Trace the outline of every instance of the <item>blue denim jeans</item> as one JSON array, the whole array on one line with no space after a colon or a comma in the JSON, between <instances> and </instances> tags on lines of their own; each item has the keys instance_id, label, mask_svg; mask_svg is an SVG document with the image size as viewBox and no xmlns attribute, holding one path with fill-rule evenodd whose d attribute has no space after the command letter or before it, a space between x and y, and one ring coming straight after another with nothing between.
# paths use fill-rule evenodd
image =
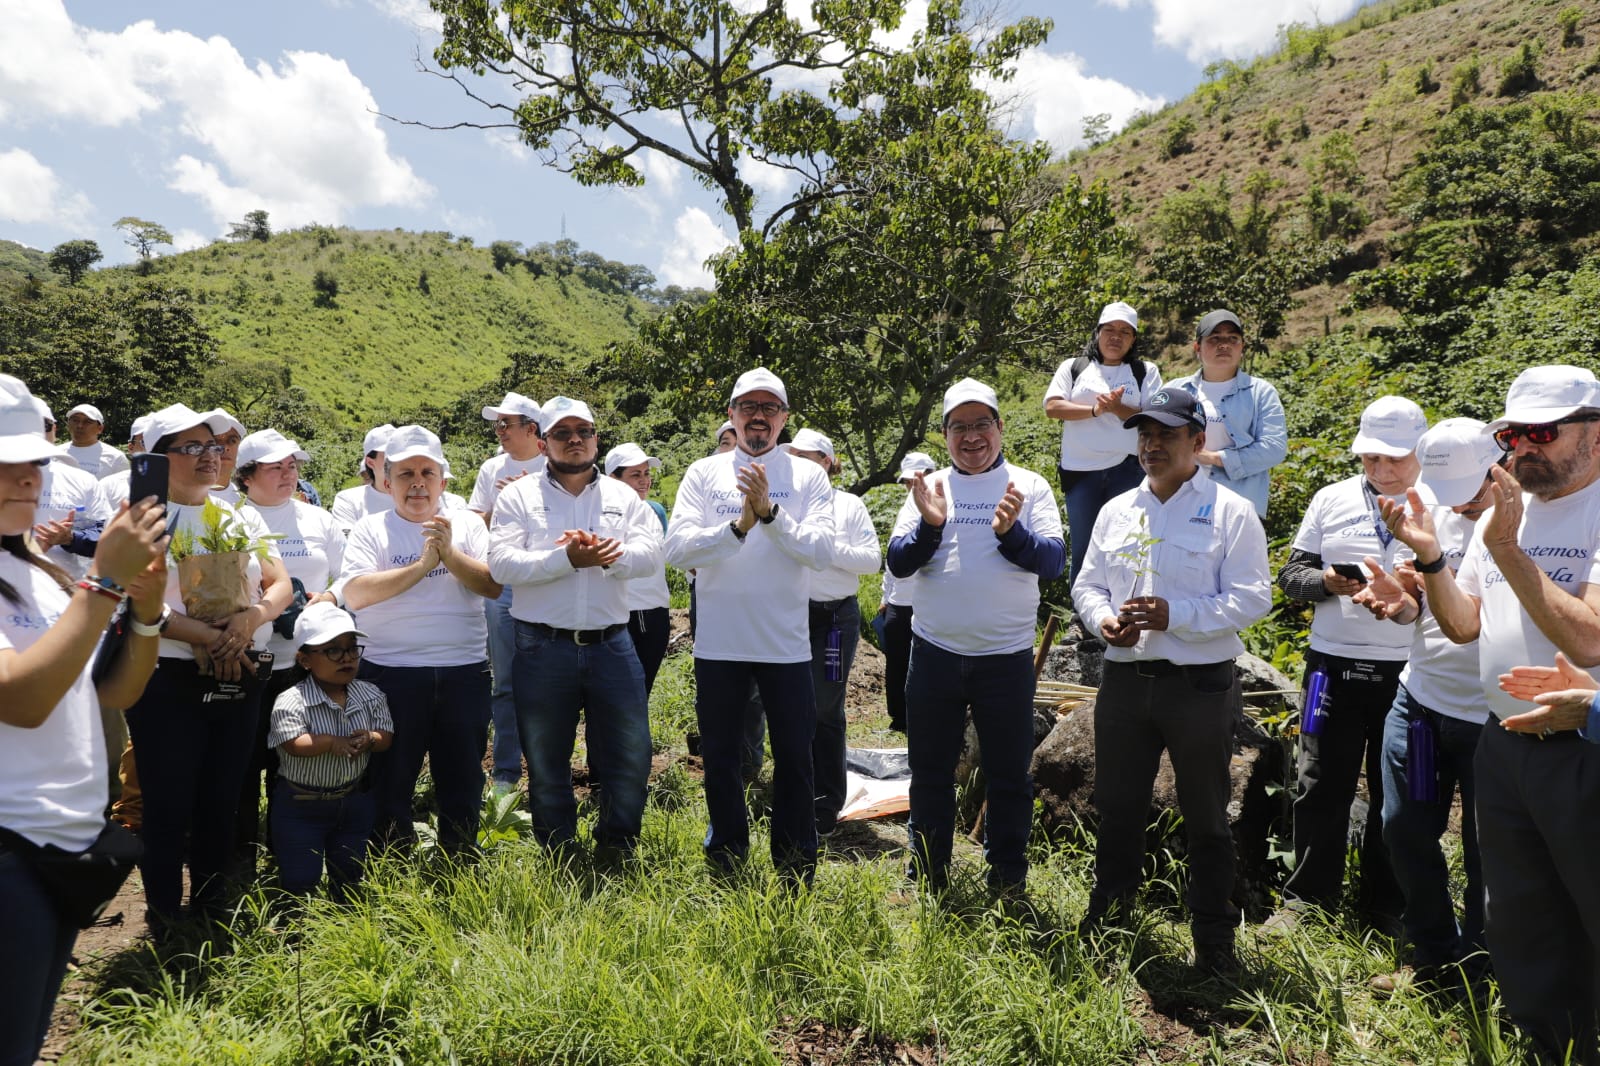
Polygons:
<instances>
[{"instance_id":1,"label":"blue denim jeans","mask_svg":"<svg viewBox=\"0 0 1600 1066\"><path fill-rule=\"evenodd\" d=\"M0 850L0 943L0 1066L32 1066L47 1035L54 1004L63 980L78 930L61 919L45 888L21 858Z\"/></svg>"},{"instance_id":2,"label":"blue denim jeans","mask_svg":"<svg viewBox=\"0 0 1600 1066\"><path fill-rule=\"evenodd\" d=\"M809 882L816 863L815 798L812 756L815 722L810 663L767 663L695 659L697 716L705 775L704 782L710 825L704 844L708 860L724 868L746 857L749 846L749 816L745 805L742 766L751 685L754 680L765 710L773 754L773 795L770 844L773 862L780 871Z\"/></svg>"},{"instance_id":3,"label":"blue denim jeans","mask_svg":"<svg viewBox=\"0 0 1600 1066\"><path fill-rule=\"evenodd\" d=\"M912 856L909 874L940 888L947 882L956 817L955 770L962 750L968 706L978 735L987 802L984 826L985 850L991 888L1011 888L1025 885L1028 863L1025 850L1032 827L1033 698L1035 686L1031 651L979 656L960 655L940 648L920 637L913 638L906 693L909 759L911 771L909 830Z\"/></svg>"},{"instance_id":4,"label":"blue denim jeans","mask_svg":"<svg viewBox=\"0 0 1600 1066\"><path fill-rule=\"evenodd\" d=\"M1090 535L1099 512L1107 501L1139 485L1144 475L1135 456L1130 455L1122 461L1108 468L1090 471L1057 469L1065 503L1071 551L1069 586L1081 568L1089 545Z\"/></svg>"},{"instance_id":5,"label":"blue denim jeans","mask_svg":"<svg viewBox=\"0 0 1600 1066\"><path fill-rule=\"evenodd\" d=\"M1451 966L1484 947L1484 893L1475 815L1476 795L1473 761L1483 725L1434 713L1417 701L1401 684L1386 721L1383 739L1383 837L1405 898L1403 923L1419 966ZM1430 718L1436 737L1437 801L1421 802L1409 799L1407 769L1407 732L1413 720ZM1458 785L1461 791L1463 860L1466 876L1462 923L1458 925L1450 890L1449 867L1439 841L1448 821L1453 796Z\"/></svg>"},{"instance_id":6,"label":"blue denim jeans","mask_svg":"<svg viewBox=\"0 0 1600 1066\"><path fill-rule=\"evenodd\" d=\"M377 811L376 798L370 789L355 791L341 798L309 798L281 776L276 782L271 807L272 830L282 889L296 895L310 894L321 880L325 863L333 898L343 900L348 890L360 882Z\"/></svg>"},{"instance_id":7,"label":"blue denim jeans","mask_svg":"<svg viewBox=\"0 0 1600 1066\"><path fill-rule=\"evenodd\" d=\"M508 584L498 599L486 600L484 605L488 629L488 648L492 678L490 705L492 724L492 776L495 783L514 785L522 778L523 754L518 732L518 716L513 695L513 659L515 651L515 621L510 613L513 589Z\"/></svg>"},{"instance_id":8,"label":"blue denim jeans","mask_svg":"<svg viewBox=\"0 0 1600 1066\"><path fill-rule=\"evenodd\" d=\"M651 741L643 670L625 626L603 641L582 646L519 621L516 627L516 654L513 675L519 727L530 776L529 801L536 837L548 847L569 844L576 838L577 808L572 786L571 762L580 710L584 715L588 761L599 789L599 815L593 833L596 845L632 850L640 834L651 755Z\"/></svg>"},{"instance_id":9,"label":"blue denim jeans","mask_svg":"<svg viewBox=\"0 0 1600 1066\"><path fill-rule=\"evenodd\" d=\"M815 819L819 834L831 832L845 801L847 788L845 699L849 674L860 637L860 611L857 599L853 596L833 601L810 601L811 674L816 708L816 730L812 748L815 789ZM835 626L840 630L840 676L838 681L828 680L824 659L828 635Z\"/></svg>"},{"instance_id":10,"label":"blue denim jeans","mask_svg":"<svg viewBox=\"0 0 1600 1066\"><path fill-rule=\"evenodd\" d=\"M359 677L377 685L384 692L395 727L393 744L387 752L374 754L371 765L377 810L376 837L386 843L410 844L416 839L412 821L412 798L425 757L429 764L439 816L439 843L447 853L458 854L475 850L484 778L481 764L488 740L490 681L487 661L446 667L381 666L363 661Z\"/></svg>"}]
</instances>

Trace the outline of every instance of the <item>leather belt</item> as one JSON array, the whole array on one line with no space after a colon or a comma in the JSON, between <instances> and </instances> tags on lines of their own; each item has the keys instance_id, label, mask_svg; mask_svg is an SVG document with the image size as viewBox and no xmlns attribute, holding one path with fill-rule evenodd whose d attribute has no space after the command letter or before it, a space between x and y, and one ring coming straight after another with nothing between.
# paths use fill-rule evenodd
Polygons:
<instances>
[{"instance_id":1,"label":"leather belt","mask_svg":"<svg viewBox=\"0 0 1600 1066\"><path fill-rule=\"evenodd\" d=\"M1141 677L1151 678L1166 677L1181 674L1187 670L1203 670L1227 665L1228 661L1198 664L1177 664L1165 659L1133 660L1108 660L1104 661L1107 667L1116 667L1132 669Z\"/></svg>"},{"instance_id":2,"label":"leather belt","mask_svg":"<svg viewBox=\"0 0 1600 1066\"><path fill-rule=\"evenodd\" d=\"M626 623L614 624L601 629L583 630L561 629L537 622L526 622L535 632L541 635L561 640L569 640L580 647L595 644L610 638L626 629Z\"/></svg>"},{"instance_id":3,"label":"leather belt","mask_svg":"<svg viewBox=\"0 0 1600 1066\"><path fill-rule=\"evenodd\" d=\"M361 779L359 778L343 786L324 787L304 785L284 779L291 791L294 800L328 800L345 798L359 790Z\"/></svg>"}]
</instances>

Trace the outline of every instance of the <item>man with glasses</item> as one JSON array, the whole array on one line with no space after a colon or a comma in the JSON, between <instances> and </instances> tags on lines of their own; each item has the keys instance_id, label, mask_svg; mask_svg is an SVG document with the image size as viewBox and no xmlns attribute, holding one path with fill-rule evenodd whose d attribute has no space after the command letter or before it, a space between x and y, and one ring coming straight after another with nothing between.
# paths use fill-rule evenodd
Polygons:
<instances>
[{"instance_id":1,"label":"man with glasses","mask_svg":"<svg viewBox=\"0 0 1600 1066\"><path fill-rule=\"evenodd\" d=\"M1383 396L1366 406L1350 449L1361 461L1363 471L1318 490L1310 503L1276 581L1289 598L1315 604L1306 663L1307 686L1319 672L1326 680L1321 729L1303 711L1293 832L1296 868L1284 886L1285 904L1267 923L1268 932L1290 932L1308 907L1335 912L1342 894L1352 805L1364 765L1371 812L1382 810L1382 732L1411 643L1407 631L1376 619L1351 599L1369 580L1362 561L1372 556L1389 572L1411 552L1381 521L1380 501L1403 498L1420 471L1415 447L1428 425L1420 407L1405 397ZM1403 899L1383 843L1380 819L1368 816L1363 834L1358 905L1364 920L1385 931L1399 932Z\"/></svg>"},{"instance_id":2,"label":"man with glasses","mask_svg":"<svg viewBox=\"0 0 1600 1066\"><path fill-rule=\"evenodd\" d=\"M547 458L546 471L509 483L494 506L489 557L492 576L513 591L511 611L516 627L513 687L521 743L530 773L529 801L536 837L548 848L572 848L577 842L577 818L570 764L580 710L584 715L588 759L599 793L599 814L593 833L597 860L614 861L632 857L640 834L651 754L645 677L628 630L627 582L661 570L660 522L630 486L601 474L596 465L598 445L593 415L584 402L557 395L545 406Z\"/></svg>"},{"instance_id":3,"label":"man with glasses","mask_svg":"<svg viewBox=\"0 0 1600 1066\"><path fill-rule=\"evenodd\" d=\"M1476 791L1473 758L1488 714L1478 676L1478 642L1457 644L1445 636L1424 595L1414 562L1406 560L1392 575L1374 558L1366 559L1373 580L1351 599L1380 617L1413 628L1410 654L1384 727L1382 833L1406 902L1402 920L1413 953L1411 966L1372 978L1373 991L1389 994L1416 979L1426 987L1464 990L1482 971L1484 896L1475 820ZM1489 471L1504 457L1481 421L1454 417L1435 424L1418 442L1420 472L1415 491L1426 503L1441 554L1451 572L1459 568L1476 523L1490 505L1494 483ZM1457 924L1448 861L1440 845L1458 784L1461 796L1461 835L1465 884L1462 921Z\"/></svg>"},{"instance_id":4,"label":"man with glasses","mask_svg":"<svg viewBox=\"0 0 1600 1066\"><path fill-rule=\"evenodd\" d=\"M732 871L748 854L749 830L741 766L742 739L752 679L765 709L773 754L773 791L770 846L773 862L786 878L809 884L815 869L817 846L812 748L815 728L809 625L810 574L830 565L834 535L831 487L823 469L778 447L789 407L784 383L766 368L756 368L736 380L727 411L739 443L735 449L696 461L685 473L672 508L666 540L666 562L683 569L696 569L697 622L694 646L697 714L710 826L704 845L707 861L719 871Z\"/></svg>"},{"instance_id":5,"label":"man with glasses","mask_svg":"<svg viewBox=\"0 0 1600 1066\"><path fill-rule=\"evenodd\" d=\"M1523 371L1508 391L1505 414L1488 426L1498 444L1510 450L1510 470L1495 468L1490 511L1474 531L1458 572L1453 576L1420 498L1384 504L1384 516L1397 537L1412 545L1431 609L1446 636L1458 643L1478 639L1480 687L1498 723L1485 726L1475 755L1477 828L1487 897L1486 934L1496 977L1512 1020L1533 1039L1543 1062L1600 1063L1600 985L1597 981L1600 939L1595 897L1600 881L1600 849L1593 846L1600 817L1600 746L1586 740L1576 721L1555 722L1504 689L1515 666L1552 664L1558 651L1579 668L1600 665L1600 568L1595 559L1600 526L1600 386L1588 369L1550 364Z\"/></svg>"},{"instance_id":6,"label":"man with glasses","mask_svg":"<svg viewBox=\"0 0 1600 1066\"><path fill-rule=\"evenodd\" d=\"M1170 387L1183 389L1202 407L1206 420L1206 437L1196 459L1208 468L1209 477L1249 499L1261 519L1267 517L1270 471L1287 456L1286 416L1274 385L1242 371L1245 339L1240 321L1231 311L1220 309L1207 313L1197 325L1194 349L1200 368L1197 373L1169 383Z\"/></svg>"},{"instance_id":7,"label":"man with glasses","mask_svg":"<svg viewBox=\"0 0 1600 1066\"><path fill-rule=\"evenodd\" d=\"M1170 758L1188 843L1188 888L1195 967L1207 976L1232 979L1240 970L1234 944L1240 914L1232 899L1236 859L1228 814L1236 683L1235 658L1245 650L1238 632L1264 617L1272 603L1264 529L1247 499L1200 473L1198 454L1206 443L1205 415L1190 394L1171 385L1154 394L1139 414L1124 423L1138 432L1138 459L1146 475L1140 486L1111 500L1100 513L1073 597L1080 617L1107 645L1102 683L1094 706L1095 805L1100 818L1095 860L1095 882L1082 932L1126 917L1140 885L1153 783L1163 750Z\"/></svg>"},{"instance_id":8,"label":"man with glasses","mask_svg":"<svg viewBox=\"0 0 1600 1066\"><path fill-rule=\"evenodd\" d=\"M1054 493L1044 477L1007 462L1002 452L1003 426L994 389L968 377L948 388L943 399L943 428L951 466L932 473L918 472L898 516L888 550L888 567L897 579L917 576L906 700L910 769L910 876L938 892L947 885L956 815L955 772L963 745L968 706L977 732L986 788L985 847L990 891L1000 898L1022 898L1028 869L1026 847L1032 826L1033 652L1040 582L1060 576L1066 561L1065 541Z\"/></svg>"},{"instance_id":9,"label":"man with glasses","mask_svg":"<svg viewBox=\"0 0 1600 1066\"><path fill-rule=\"evenodd\" d=\"M504 489L521 477L543 472L546 462L540 429L543 418L540 404L516 392L508 392L499 405L482 408L482 418L492 423L501 451L484 461L478 472L468 507L490 525L497 498ZM522 777L522 749L517 727L517 713L512 691L513 658L515 651L515 629L511 611L513 592L508 584L499 598L485 602L485 610L489 633L489 653L492 675L491 715L493 724L491 787L498 792L514 789Z\"/></svg>"}]
</instances>

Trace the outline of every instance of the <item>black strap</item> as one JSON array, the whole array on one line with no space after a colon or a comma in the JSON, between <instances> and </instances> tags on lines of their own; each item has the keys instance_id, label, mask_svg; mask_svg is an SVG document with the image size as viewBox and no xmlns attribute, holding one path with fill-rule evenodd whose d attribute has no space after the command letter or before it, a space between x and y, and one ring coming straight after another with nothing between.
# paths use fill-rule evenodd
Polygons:
<instances>
[{"instance_id":1,"label":"black strap","mask_svg":"<svg viewBox=\"0 0 1600 1066\"><path fill-rule=\"evenodd\" d=\"M1142 390L1143 383L1147 372L1147 367L1142 359L1134 359L1126 363L1133 375L1136 387ZM1071 377L1074 381L1088 366L1091 360L1087 354L1080 354L1075 358L1070 371Z\"/></svg>"}]
</instances>

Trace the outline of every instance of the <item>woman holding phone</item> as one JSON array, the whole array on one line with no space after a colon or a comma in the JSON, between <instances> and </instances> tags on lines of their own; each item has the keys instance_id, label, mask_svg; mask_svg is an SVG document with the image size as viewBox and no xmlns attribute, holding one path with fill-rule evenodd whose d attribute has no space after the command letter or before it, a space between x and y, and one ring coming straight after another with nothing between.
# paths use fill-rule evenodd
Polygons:
<instances>
[{"instance_id":1,"label":"woman holding phone","mask_svg":"<svg viewBox=\"0 0 1600 1066\"><path fill-rule=\"evenodd\" d=\"M34 1063L42 1046L79 926L65 911L58 887L45 880L38 865L41 848L61 858L93 849L109 830L105 817L109 776L101 706L124 706L139 696L156 662L156 622L162 611L163 513L155 500L138 500L120 511L104 528L87 574L78 583L27 546L44 471L56 451L43 437L29 391L20 380L0 374L0 900L0 1063ZM97 644L120 601L129 597L133 625L128 639L98 683L91 677Z\"/></svg>"}]
</instances>

